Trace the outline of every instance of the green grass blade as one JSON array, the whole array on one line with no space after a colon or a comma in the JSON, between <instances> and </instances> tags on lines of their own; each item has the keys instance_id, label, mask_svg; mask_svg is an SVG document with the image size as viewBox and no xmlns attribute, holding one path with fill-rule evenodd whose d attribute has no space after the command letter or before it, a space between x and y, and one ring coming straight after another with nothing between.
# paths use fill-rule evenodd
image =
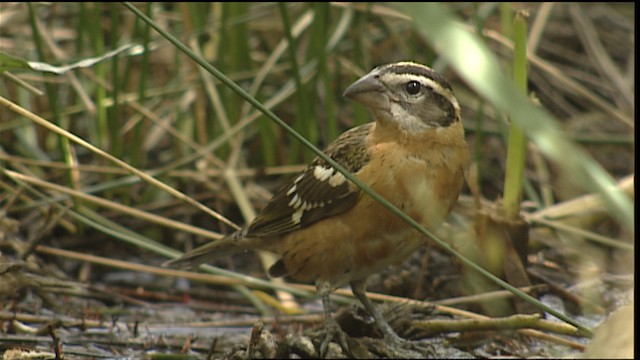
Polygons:
<instances>
[{"instance_id":1,"label":"green grass blade","mask_svg":"<svg viewBox=\"0 0 640 360\"><path fill-rule=\"evenodd\" d=\"M513 220L517 219L519 215L522 195L526 149L527 143L524 132L519 123L511 121L509 125L509 131L504 191L503 196L503 206L506 218ZM522 12L518 12L514 20L513 27L514 52L513 69L513 81L522 94L527 95L527 56L526 52L527 48L527 29L526 20Z\"/></svg>"},{"instance_id":2,"label":"green grass blade","mask_svg":"<svg viewBox=\"0 0 640 360\"><path fill-rule=\"evenodd\" d=\"M300 68L296 54L297 44L293 35L290 19L287 9L287 5L279 1L278 5L282 20L284 33L288 43L289 56L292 68L291 72L293 75L297 90L297 113L295 116L298 121L296 127L299 131L305 126L305 122L314 123L310 120L314 118L308 103L307 88L302 79ZM292 143L289 153L289 164L300 160L299 156L300 152L300 143Z\"/></svg>"},{"instance_id":3,"label":"green grass blade","mask_svg":"<svg viewBox=\"0 0 640 360\"><path fill-rule=\"evenodd\" d=\"M34 40L40 61L43 62L47 62L45 55L45 50L38 24L36 11L33 3L28 3L29 14L30 22ZM58 105L57 96L58 96L56 87L49 82L45 82L46 95L51 109L53 122L59 126L66 127L67 124L63 122ZM57 137L58 147L63 157L66 164L71 168L75 161L68 139L61 137ZM75 181L71 170L65 171L65 178L68 186L75 187Z\"/></svg>"}]
</instances>

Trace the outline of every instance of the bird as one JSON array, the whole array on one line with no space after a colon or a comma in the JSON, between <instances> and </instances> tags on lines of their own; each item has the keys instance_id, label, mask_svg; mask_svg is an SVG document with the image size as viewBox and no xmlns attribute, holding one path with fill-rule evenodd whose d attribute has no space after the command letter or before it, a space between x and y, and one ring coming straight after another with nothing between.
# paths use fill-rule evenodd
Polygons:
<instances>
[{"instance_id":1,"label":"bird","mask_svg":"<svg viewBox=\"0 0 640 360\"><path fill-rule=\"evenodd\" d=\"M298 281L314 283L324 309L324 338L320 346L320 354L326 354L329 343L336 339L343 348L348 348L346 336L331 314L329 296L332 291L348 284L355 296L373 318L389 346L401 348L408 343L394 331L366 294L367 278L391 265L399 264L413 252L426 243L428 239L355 185L323 159L318 156L303 170L278 190L267 204L247 226L221 239L208 243L164 264L173 267L190 267L249 249L272 251L279 258L267 271L272 278L286 276ZM349 86L342 96L366 106L371 113L373 121L350 129L340 135L324 149L325 153L357 178L429 231L435 232L455 206L462 188L469 161L459 104L450 85L442 75L429 67L412 61L402 61L376 67Z\"/></svg>"}]
</instances>

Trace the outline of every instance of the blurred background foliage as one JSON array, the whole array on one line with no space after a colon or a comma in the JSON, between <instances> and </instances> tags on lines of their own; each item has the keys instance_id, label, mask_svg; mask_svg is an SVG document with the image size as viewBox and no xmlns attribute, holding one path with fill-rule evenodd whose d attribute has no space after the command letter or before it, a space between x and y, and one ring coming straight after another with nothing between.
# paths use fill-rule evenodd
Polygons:
<instances>
[{"instance_id":1,"label":"blurred background foliage","mask_svg":"<svg viewBox=\"0 0 640 360\"><path fill-rule=\"evenodd\" d=\"M157 178L169 186L180 189L225 214L234 214L228 202L220 174L228 166L241 170L242 179L269 184L274 175L293 172L313 157L312 153L250 107L240 97L216 81L119 4L89 3L85 4L2 4L2 52L27 60L62 66L99 56L124 45L136 47L86 67L80 66L61 75L5 67L1 85L2 95L137 168L158 170ZM377 65L407 59L429 64L449 77L461 103L470 146L478 168L478 181L483 196L493 201L502 193L506 135L505 117L467 87L398 9L382 4L306 3L146 3L138 7L248 91L318 147L323 147L345 129L371 120L360 105L347 104L340 94L350 82ZM632 45L629 33L634 21L628 17L629 4L583 6L575 5L541 6L537 4L499 6L495 3L460 3L448 5L471 29L484 29L486 44L507 64L511 52L505 44L515 9L520 5L532 13L531 55L544 60L550 69L530 64L530 94L553 115L568 136L582 146L617 179L633 173L633 76ZM165 191L139 183L124 186L115 181L123 176L123 170L2 107L0 135L3 164L10 169L19 164L35 176L78 190L100 186L97 195L137 206L167 202ZM585 191L550 162L545 171L531 167L525 182L525 198L540 208L575 196ZM164 203L162 213L194 224L192 209L174 213L179 205ZM268 195L249 195L259 208ZM201 226L224 230L203 218ZM535 152L527 158L531 166L536 159Z\"/></svg>"}]
</instances>

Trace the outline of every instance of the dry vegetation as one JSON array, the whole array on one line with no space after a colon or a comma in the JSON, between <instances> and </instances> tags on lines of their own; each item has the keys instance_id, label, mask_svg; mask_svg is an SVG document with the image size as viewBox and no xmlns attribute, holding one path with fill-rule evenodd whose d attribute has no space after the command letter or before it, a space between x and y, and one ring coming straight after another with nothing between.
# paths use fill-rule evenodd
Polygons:
<instances>
[{"instance_id":1,"label":"dry vegetation","mask_svg":"<svg viewBox=\"0 0 640 360\"><path fill-rule=\"evenodd\" d=\"M157 267L169 257L220 236L247 222L266 202L282 180L300 170L314 154L213 77L119 3L1 3L0 8L0 216L0 351L6 359L26 358L28 351L43 358L177 358L317 357L315 329L322 323L321 305L310 286L270 281L262 270L269 257L247 252L202 268L202 273L186 273ZM504 184L507 133L506 116L474 91L397 9L381 4L277 4L160 3L135 5L320 148L346 129L370 120L365 110L342 99L341 93L355 78L376 65L409 58L433 66L450 79L463 108L463 118L476 171L458 206L438 236L482 265L488 267L485 238L478 235L480 211L491 212L500 202ZM459 4L446 6L471 32L481 28L485 43L507 69L513 55L504 30L520 6L529 11L529 88L532 101L549 112L568 137L600 164L633 202L634 146L634 4ZM588 355L623 357L633 355L633 337L634 231L622 219L631 218L604 202L561 161L549 159L534 140L527 145L521 220L526 220L524 256L529 294L591 329L621 306L613 338L599 332ZM520 357L580 356L590 339L567 323L538 320L546 314L521 302L472 271L435 243L414 254L407 262L370 279L373 299L384 300L392 324L404 336L434 347L430 356ZM352 337L353 357L385 357L384 346L370 321L345 290L335 293L336 312L342 326ZM100 57L121 46L139 45L86 66L81 64L61 75L9 66L4 55L60 66ZM346 356L337 347L331 355Z\"/></svg>"}]
</instances>

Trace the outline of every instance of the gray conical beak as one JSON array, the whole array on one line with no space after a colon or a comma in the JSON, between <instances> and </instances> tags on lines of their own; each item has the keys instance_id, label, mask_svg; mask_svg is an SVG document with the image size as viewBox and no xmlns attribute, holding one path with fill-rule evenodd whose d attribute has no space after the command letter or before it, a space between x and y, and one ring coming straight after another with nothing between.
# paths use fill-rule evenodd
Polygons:
<instances>
[{"instance_id":1,"label":"gray conical beak","mask_svg":"<svg viewBox=\"0 0 640 360\"><path fill-rule=\"evenodd\" d=\"M370 108L388 110L389 108L389 99L387 94L387 90L382 82L378 78L378 74L375 70L360 78L346 89L343 95L348 98L357 101Z\"/></svg>"}]
</instances>

